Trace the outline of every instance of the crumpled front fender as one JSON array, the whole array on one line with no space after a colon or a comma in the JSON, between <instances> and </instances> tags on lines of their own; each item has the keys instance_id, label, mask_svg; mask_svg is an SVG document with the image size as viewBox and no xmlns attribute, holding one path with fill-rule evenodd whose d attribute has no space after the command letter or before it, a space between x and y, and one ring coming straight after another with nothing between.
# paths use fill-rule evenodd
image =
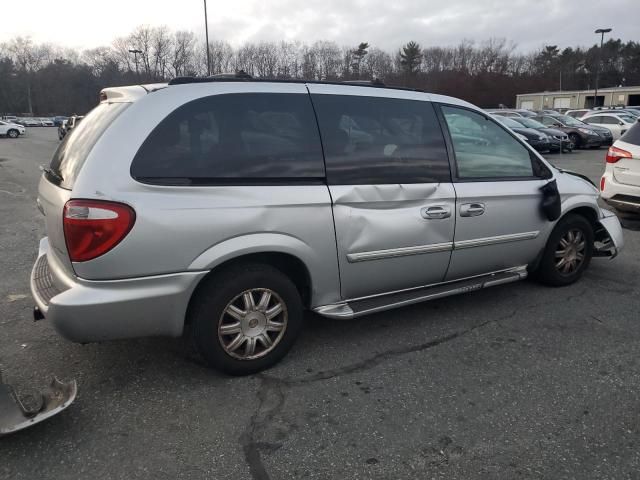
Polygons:
<instances>
[{"instance_id":1,"label":"crumpled front fender","mask_svg":"<svg viewBox=\"0 0 640 480\"><path fill-rule=\"evenodd\" d=\"M2 382L0 377L0 436L10 434L39 423L63 411L74 401L77 394L77 385L75 380L68 383L61 382L57 378L53 378L49 387L44 391L35 393L25 396L19 396L11 386Z\"/></svg>"}]
</instances>

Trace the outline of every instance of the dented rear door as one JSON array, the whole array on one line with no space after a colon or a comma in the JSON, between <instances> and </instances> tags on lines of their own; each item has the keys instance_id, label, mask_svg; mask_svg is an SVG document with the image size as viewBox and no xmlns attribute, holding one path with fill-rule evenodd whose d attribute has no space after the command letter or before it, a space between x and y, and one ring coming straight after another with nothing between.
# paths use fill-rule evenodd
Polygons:
<instances>
[{"instance_id":1,"label":"dented rear door","mask_svg":"<svg viewBox=\"0 0 640 480\"><path fill-rule=\"evenodd\" d=\"M413 92L373 89L369 87L342 87L327 85L309 85L322 136L329 190L332 198L342 297L350 299L437 283L445 277L451 254L454 230L455 193L452 187L444 140L432 106L426 95Z\"/></svg>"}]
</instances>

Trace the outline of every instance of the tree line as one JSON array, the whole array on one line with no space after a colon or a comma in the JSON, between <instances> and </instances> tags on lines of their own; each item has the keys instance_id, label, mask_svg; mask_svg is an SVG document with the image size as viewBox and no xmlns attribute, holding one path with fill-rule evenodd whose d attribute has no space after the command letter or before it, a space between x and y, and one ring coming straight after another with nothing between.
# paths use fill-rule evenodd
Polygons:
<instances>
[{"instance_id":1,"label":"tree line","mask_svg":"<svg viewBox=\"0 0 640 480\"><path fill-rule=\"evenodd\" d=\"M560 48L556 45L548 45L528 53L517 52L515 44L503 39L490 39L479 43L467 40L454 47L430 46L412 40L391 53L365 42L352 46L340 46L332 41L300 42L250 42L235 48L225 41L212 41L209 45L209 62L212 74L242 71L259 78L325 80L334 81L379 79L389 85L405 86L458 97L484 107L503 105L512 106L518 93L550 90L593 89L596 67L600 64L600 87L624 85L640 85L640 42L609 39L601 50L598 46ZM103 87L164 81L177 76L207 76L207 46L192 31L174 31L167 27L140 26L127 36L114 40L112 45L79 51L50 44L37 44L27 37L17 37L0 45L0 113L29 113L37 115L85 113L96 104L99 92Z\"/></svg>"}]
</instances>

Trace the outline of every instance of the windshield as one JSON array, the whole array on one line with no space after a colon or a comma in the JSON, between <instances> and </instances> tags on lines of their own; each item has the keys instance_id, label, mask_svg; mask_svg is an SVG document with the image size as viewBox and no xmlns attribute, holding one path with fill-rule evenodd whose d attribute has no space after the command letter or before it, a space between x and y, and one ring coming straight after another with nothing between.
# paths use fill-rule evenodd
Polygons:
<instances>
[{"instance_id":1,"label":"windshield","mask_svg":"<svg viewBox=\"0 0 640 480\"><path fill-rule=\"evenodd\" d=\"M516 120L516 121L526 127L535 129L546 128L543 124L535 120L528 118L520 118Z\"/></svg>"},{"instance_id":2,"label":"windshield","mask_svg":"<svg viewBox=\"0 0 640 480\"><path fill-rule=\"evenodd\" d=\"M626 123L630 123L632 124L636 122L636 118L631 115L627 114L622 115L621 113L620 115L618 115L619 118Z\"/></svg>"},{"instance_id":3,"label":"windshield","mask_svg":"<svg viewBox=\"0 0 640 480\"><path fill-rule=\"evenodd\" d=\"M492 117L499 122L504 125L510 128L522 128L522 125L516 121L510 118L505 117L497 115L493 115Z\"/></svg>"},{"instance_id":4,"label":"windshield","mask_svg":"<svg viewBox=\"0 0 640 480\"><path fill-rule=\"evenodd\" d=\"M574 118L569 116L563 115L559 116L555 116L554 118L556 118L566 125L570 126L581 127L585 126L585 123L580 120Z\"/></svg>"},{"instance_id":5,"label":"windshield","mask_svg":"<svg viewBox=\"0 0 640 480\"><path fill-rule=\"evenodd\" d=\"M106 129L129 104L125 103L101 103L89 113L83 121L79 123L80 117L76 119L77 125L64 139L55 152L51 161L48 179L62 188L72 189L74 182L91 150Z\"/></svg>"}]
</instances>

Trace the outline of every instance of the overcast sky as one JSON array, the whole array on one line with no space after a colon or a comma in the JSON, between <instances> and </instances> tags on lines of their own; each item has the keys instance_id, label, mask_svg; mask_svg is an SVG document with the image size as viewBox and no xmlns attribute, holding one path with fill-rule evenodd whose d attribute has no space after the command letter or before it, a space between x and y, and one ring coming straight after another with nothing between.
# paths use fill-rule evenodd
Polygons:
<instances>
[{"instance_id":1,"label":"overcast sky","mask_svg":"<svg viewBox=\"0 0 640 480\"><path fill-rule=\"evenodd\" d=\"M517 43L519 51L528 51L546 44L556 44L560 46L591 45L596 41L595 28L612 26L614 38L640 41L640 0L305 0L208 0L210 38L226 40L235 45L251 40L299 40L309 43L319 39L333 40L341 45L354 45L362 41L390 50L413 39L424 46L457 44L463 39L481 41L493 37L504 37ZM69 47L86 48L109 44L115 37L126 35L138 25L167 25L173 29L188 29L203 35L203 0L60 0L27 0L16 2L2 1L0 17L0 42L18 35L30 35L36 42L49 42Z\"/></svg>"}]
</instances>

